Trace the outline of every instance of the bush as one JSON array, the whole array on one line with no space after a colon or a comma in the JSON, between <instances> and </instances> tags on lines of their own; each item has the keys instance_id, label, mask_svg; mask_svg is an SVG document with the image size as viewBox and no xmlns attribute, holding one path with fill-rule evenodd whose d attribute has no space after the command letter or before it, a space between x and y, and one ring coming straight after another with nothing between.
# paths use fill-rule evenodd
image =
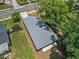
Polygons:
<instances>
[{"instance_id":1,"label":"bush","mask_svg":"<svg viewBox=\"0 0 79 59\"><path fill-rule=\"evenodd\" d=\"M19 22L21 18L20 14L17 12L13 13L12 16L13 22Z\"/></svg>"}]
</instances>

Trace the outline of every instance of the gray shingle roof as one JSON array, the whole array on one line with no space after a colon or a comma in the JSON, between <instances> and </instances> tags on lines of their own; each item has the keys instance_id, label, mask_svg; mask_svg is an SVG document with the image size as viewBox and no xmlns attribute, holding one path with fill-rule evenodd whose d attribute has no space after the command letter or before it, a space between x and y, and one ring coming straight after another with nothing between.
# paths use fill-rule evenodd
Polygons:
<instances>
[{"instance_id":1,"label":"gray shingle roof","mask_svg":"<svg viewBox=\"0 0 79 59\"><path fill-rule=\"evenodd\" d=\"M0 25L0 44L2 44L6 42L9 42L8 34L7 33L7 29L5 25L1 24Z\"/></svg>"},{"instance_id":2,"label":"gray shingle roof","mask_svg":"<svg viewBox=\"0 0 79 59\"><path fill-rule=\"evenodd\" d=\"M0 54L4 53L4 52L9 50L9 45L8 47L9 41L7 30L6 26L2 24L0 24Z\"/></svg>"},{"instance_id":3,"label":"gray shingle roof","mask_svg":"<svg viewBox=\"0 0 79 59\"><path fill-rule=\"evenodd\" d=\"M40 26L38 25L37 24L39 20L37 17L29 17L31 16L27 17L24 19L23 20L26 27L30 35L35 46L37 50L38 50L52 43L57 40L57 35L46 25L42 27L38 27ZM46 26L50 29L49 30L45 30L45 26ZM53 37L55 38L52 38Z\"/></svg>"}]
</instances>

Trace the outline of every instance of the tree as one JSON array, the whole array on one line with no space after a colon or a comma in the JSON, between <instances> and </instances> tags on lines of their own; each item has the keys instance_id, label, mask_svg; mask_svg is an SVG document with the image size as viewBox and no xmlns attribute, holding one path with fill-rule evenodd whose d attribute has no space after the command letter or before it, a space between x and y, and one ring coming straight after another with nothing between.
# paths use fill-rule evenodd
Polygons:
<instances>
[{"instance_id":1,"label":"tree","mask_svg":"<svg viewBox=\"0 0 79 59\"><path fill-rule=\"evenodd\" d=\"M66 2L69 7L70 11L71 10L74 8L75 4L75 2L74 4L75 0L68 0L70 1Z\"/></svg>"},{"instance_id":2,"label":"tree","mask_svg":"<svg viewBox=\"0 0 79 59\"><path fill-rule=\"evenodd\" d=\"M66 2L62 0L41 0L40 2L39 0L40 7L39 12L40 10L40 16L43 20L41 21L46 22L52 25L54 24L59 28L61 29L64 34L62 39L61 42L62 44L66 46L66 52L67 56L66 54L66 59L78 59L79 53L75 52L78 51L79 51L79 13L78 15L79 12L76 12L75 8L75 4L74 0L69 0Z\"/></svg>"},{"instance_id":3,"label":"tree","mask_svg":"<svg viewBox=\"0 0 79 59\"><path fill-rule=\"evenodd\" d=\"M73 16L72 19L69 20L67 24L66 24L61 28L64 34L63 38L61 43L67 46L66 47L67 56L65 56L70 58L71 56L71 59L73 58L73 59L78 59L77 55L78 57L79 55L76 51L77 50L78 52L79 48L79 32L78 34L79 30L78 31L79 27L78 24L79 26L79 14L77 12L76 15ZM75 14L74 12L73 14ZM72 57L74 56L74 58ZM75 18L74 19L74 17L75 17Z\"/></svg>"},{"instance_id":4,"label":"tree","mask_svg":"<svg viewBox=\"0 0 79 59\"><path fill-rule=\"evenodd\" d=\"M66 3L62 0L43 0L38 4L42 5L40 7L40 15L44 22L46 22L52 24L59 25L63 20L64 22L64 18L67 19L67 13L69 12L68 8L69 8L67 4L66 6Z\"/></svg>"},{"instance_id":5,"label":"tree","mask_svg":"<svg viewBox=\"0 0 79 59\"><path fill-rule=\"evenodd\" d=\"M12 16L13 22L17 22L21 20L21 17L19 13L17 12L13 13Z\"/></svg>"}]
</instances>

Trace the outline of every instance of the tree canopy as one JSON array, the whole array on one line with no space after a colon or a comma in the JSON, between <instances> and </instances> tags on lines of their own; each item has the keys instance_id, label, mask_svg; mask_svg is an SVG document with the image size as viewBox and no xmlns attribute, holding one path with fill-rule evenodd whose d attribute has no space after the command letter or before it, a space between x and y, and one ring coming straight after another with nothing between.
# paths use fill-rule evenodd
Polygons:
<instances>
[{"instance_id":1,"label":"tree canopy","mask_svg":"<svg viewBox=\"0 0 79 59\"><path fill-rule=\"evenodd\" d=\"M16 12L12 14L12 16L13 22L17 22L21 20L21 16L20 16L19 12Z\"/></svg>"},{"instance_id":2,"label":"tree canopy","mask_svg":"<svg viewBox=\"0 0 79 59\"><path fill-rule=\"evenodd\" d=\"M67 56L66 54L66 59L79 59L78 55L79 57L79 10L76 10L75 8L75 4L76 4L75 0L70 0L66 1L62 0L42 0L40 1L39 2L40 8L39 9L40 13L40 17L44 20L41 21L46 22L52 25L55 24L58 28L62 30L63 34L64 34L62 39L61 42L62 44L66 46L66 50L67 54L66 52Z\"/></svg>"}]
</instances>

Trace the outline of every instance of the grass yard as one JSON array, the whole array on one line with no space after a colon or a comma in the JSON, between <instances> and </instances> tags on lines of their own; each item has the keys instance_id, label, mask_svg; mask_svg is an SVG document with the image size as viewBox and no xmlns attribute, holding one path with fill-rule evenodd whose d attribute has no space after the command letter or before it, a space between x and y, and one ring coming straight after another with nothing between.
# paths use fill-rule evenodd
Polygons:
<instances>
[{"instance_id":1,"label":"grass yard","mask_svg":"<svg viewBox=\"0 0 79 59\"><path fill-rule=\"evenodd\" d=\"M0 59L3 59L3 57L4 56L0 55Z\"/></svg>"},{"instance_id":2,"label":"grass yard","mask_svg":"<svg viewBox=\"0 0 79 59\"><path fill-rule=\"evenodd\" d=\"M30 48L28 43L27 40L27 39L23 31L23 30L20 31L16 33L13 33L12 36L12 41L11 39L12 43L12 49L11 47L12 53L11 58L14 59L34 59L34 58L31 48Z\"/></svg>"},{"instance_id":3,"label":"grass yard","mask_svg":"<svg viewBox=\"0 0 79 59\"><path fill-rule=\"evenodd\" d=\"M12 19L7 19L9 20L1 21L0 23L5 24L9 29L13 29L11 28L15 25L14 24Z\"/></svg>"},{"instance_id":4,"label":"grass yard","mask_svg":"<svg viewBox=\"0 0 79 59\"><path fill-rule=\"evenodd\" d=\"M12 42L11 51L11 55L6 59L11 59L9 58L14 59L35 59L31 48L30 48L28 43L27 38L23 29L17 32L11 33L11 44ZM12 23L14 22L10 19L5 21L0 22L1 23L2 23L6 24L9 29L11 29L13 25L15 25L15 23Z\"/></svg>"},{"instance_id":5,"label":"grass yard","mask_svg":"<svg viewBox=\"0 0 79 59\"><path fill-rule=\"evenodd\" d=\"M0 10L7 9L13 7L9 4L0 4Z\"/></svg>"}]
</instances>

